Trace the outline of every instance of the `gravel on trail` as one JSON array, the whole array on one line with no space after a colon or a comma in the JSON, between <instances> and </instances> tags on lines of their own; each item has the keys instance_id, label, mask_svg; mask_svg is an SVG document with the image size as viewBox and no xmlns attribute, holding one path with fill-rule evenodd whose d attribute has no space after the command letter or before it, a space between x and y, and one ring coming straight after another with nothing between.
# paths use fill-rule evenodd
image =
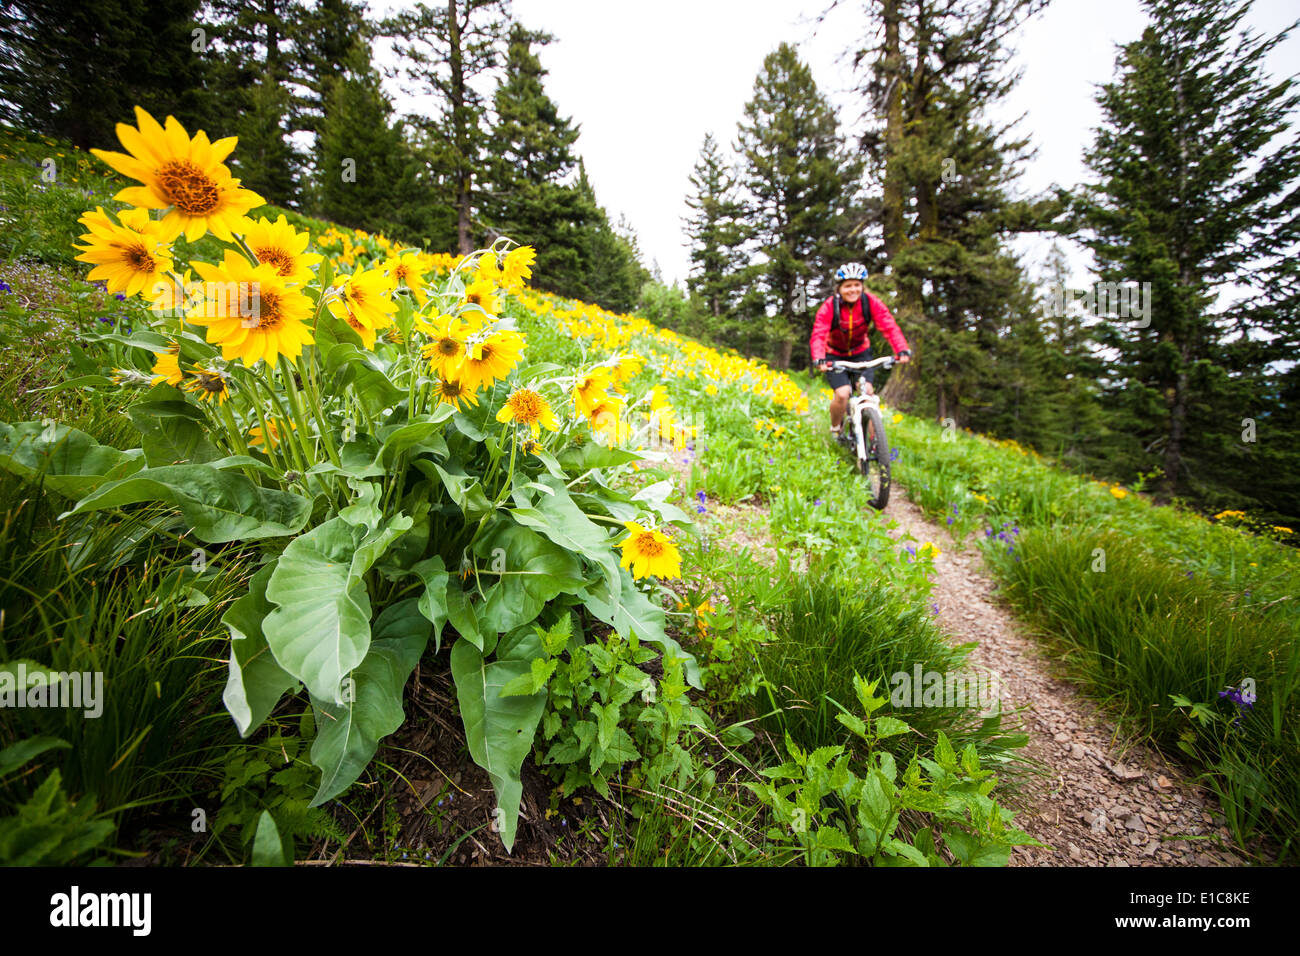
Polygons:
<instances>
[{"instance_id":1,"label":"gravel on trail","mask_svg":"<svg viewBox=\"0 0 1300 956\"><path fill-rule=\"evenodd\" d=\"M1003 699L1004 726L1028 733L1027 756L1048 771L1041 775L1030 775L1018 792L1003 797L1006 806L1017 811L1016 825L1050 848L1015 847L1009 864L1013 866L1244 866L1250 862L1234 850L1215 797L1190 783L1184 773L1147 745L1118 739L1115 725L1067 681L1055 677L1050 653L1028 635L1009 609L995 602L995 584L975 547L957 552L946 528L928 520L895 481L886 514L898 522L890 536L897 538L908 532L919 541L932 541L941 551L934 560L937 621L954 644L978 642L969 662L996 674Z\"/></svg>"}]
</instances>

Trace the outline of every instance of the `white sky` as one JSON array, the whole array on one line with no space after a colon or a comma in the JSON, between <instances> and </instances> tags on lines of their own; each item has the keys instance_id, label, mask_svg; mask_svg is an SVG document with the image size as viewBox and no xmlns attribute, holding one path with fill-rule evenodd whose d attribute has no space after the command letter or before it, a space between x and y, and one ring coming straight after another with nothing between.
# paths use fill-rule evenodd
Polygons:
<instances>
[{"instance_id":1,"label":"white sky","mask_svg":"<svg viewBox=\"0 0 1300 956\"><path fill-rule=\"evenodd\" d=\"M646 263L657 260L666 281L684 280L690 267L682 224L690 175L705 133L711 130L728 154L763 58L783 40L795 43L819 86L840 111L841 126L855 127L860 101L849 93L855 77L841 55L861 40L865 31L862 0L845 0L820 27L812 22L830 4L821 0L661 0L652 4L619 0L513 0L514 16L527 27L554 33L556 41L541 51L547 93L582 129L577 145L598 197L615 221L623 213L637 233ZM1046 11L1025 25L1012 44L1024 73L1021 82L992 118L1004 120L1027 114L1020 127L1039 154L1025 165L1022 188L1037 192L1054 182L1071 187L1088 176L1081 156L1101 118L1094 99L1095 85L1113 79L1116 44L1137 38L1146 20L1138 0L1054 0ZM1257 0L1246 21L1257 32L1272 36L1300 14L1296 0ZM1300 73L1300 35L1293 34L1273 52L1268 65L1274 76ZM1046 252L1046 243L1027 241L1019 246L1035 267ZM1081 280L1089 262L1085 250L1070 250L1076 278Z\"/></svg>"}]
</instances>

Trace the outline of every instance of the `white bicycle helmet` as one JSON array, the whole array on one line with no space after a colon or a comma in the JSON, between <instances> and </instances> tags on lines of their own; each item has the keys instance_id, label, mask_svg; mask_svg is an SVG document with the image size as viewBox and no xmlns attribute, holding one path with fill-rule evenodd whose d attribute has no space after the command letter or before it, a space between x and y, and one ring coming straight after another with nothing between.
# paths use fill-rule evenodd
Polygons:
<instances>
[{"instance_id":1,"label":"white bicycle helmet","mask_svg":"<svg viewBox=\"0 0 1300 956\"><path fill-rule=\"evenodd\" d=\"M839 267L835 274L835 281L837 286L844 281L852 280L865 281L867 274L867 270L865 266L859 263L848 263Z\"/></svg>"}]
</instances>

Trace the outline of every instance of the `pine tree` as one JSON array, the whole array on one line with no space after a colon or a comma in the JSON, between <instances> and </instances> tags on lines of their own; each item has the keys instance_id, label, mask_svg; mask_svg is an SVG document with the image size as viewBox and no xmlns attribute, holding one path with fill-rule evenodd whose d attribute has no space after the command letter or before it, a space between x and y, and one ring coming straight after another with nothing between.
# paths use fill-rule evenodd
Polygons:
<instances>
[{"instance_id":1,"label":"pine tree","mask_svg":"<svg viewBox=\"0 0 1300 956\"><path fill-rule=\"evenodd\" d=\"M456 240L460 253L473 251L474 218L480 203L474 183L480 172L484 138L482 118L486 105L469 80L498 66L501 45L510 21L509 0L448 0L444 8L432 8L421 2L383 22L382 33L397 40L396 51L403 60L402 71L416 85L411 92L434 95L438 101L438 115L418 118L428 140L442 139L442 148L426 152L427 159L442 166L443 181L450 187L450 201L456 212Z\"/></svg>"},{"instance_id":2,"label":"pine tree","mask_svg":"<svg viewBox=\"0 0 1300 956\"><path fill-rule=\"evenodd\" d=\"M776 363L788 368L795 341L806 342L811 334L813 315L800 295L811 277L827 274L835 235L843 229L848 198L861 170L860 159L845 152L834 110L818 90L808 66L801 62L793 47L783 42L764 62L738 131L739 151L743 157L742 179L747 193L746 212L754 226L755 243L766 262L758 275L765 309L769 316L768 334L776 348Z\"/></svg>"},{"instance_id":3,"label":"pine tree","mask_svg":"<svg viewBox=\"0 0 1300 956\"><path fill-rule=\"evenodd\" d=\"M484 242L501 235L534 247L537 253L533 284L542 289L575 297L582 286L582 233L593 211L573 185L564 181L577 169L572 147L580 132L546 94L543 84L546 71L531 47L551 41L549 35L531 32L516 24L510 30L504 78L493 95L496 121L487 138L481 198L482 216L490 229Z\"/></svg>"},{"instance_id":4,"label":"pine tree","mask_svg":"<svg viewBox=\"0 0 1300 956\"><path fill-rule=\"evenodd\" d=\"M687 282L691 295L702 303L705 311L716 320L715 331L722 331L726 319L732 316L738 304L736 300L737 290L750 279L744 270L750 258L743 248L749 233L743 206L736 196L737 177L725 162L713 134L707 132L690 180L695 193L685 201L696 213L686 221L686 232L691 241L691 274Z\"/></svg>"},{"instance_id":5,"label":"pine tree","mask_svg":"<svg viewBox=\"0 0 1300 956\"><path fill-rule=\"evenodd\" d=\"M304 5L296 0L259 0L255 4L236 0L213 0L204 6L206 53L214 76L215 118L224 135L238 135L241 148L229 160L232 169L244 185L273 203L294 207L300 204L299 186L305 162L290 138L294 125L294 103L289 84L298 79L299 42L295 31L306 15Z\"/></svg>"},{"instance_id":6,"label":"pine tree","mask_svg":"<svg viewBox=\"0 0 1300 956\"><path fill-rule=\"evenodd\" d=\"M963 419L963 404L978 406L986 401L969 391L991 377L996 358L980 343L998 343L997 328L1007 326L1024 283L1023 272L1005 244L1015 233L1044 228L1051 210L1048 202L1013 202L1008 191L1028 153L1027 142L980 120L981 111L1007 94L1020 77L1004 71L1010 52L1004 41L1009 31L1042 6L1045 0L955 0L938 6L925 0L874 0L884 24L883 40L855 53L855 61L870 68L863 91L880 123L863 138L864 154L877 158L873 172L883 186L879 218L884 251L895 293L894 312L914 348L914 361L894 368L882 392L883 400L900 407L932 409L941 418Z\"/></svg>"},{"instance_id":7,"label":"pine tree","mask_svg":"<svg viewBox=\"0 0 1300 956\"><path fill-rule=\"evenodd\" d=\"M1131 437L1121 464L1137 472L1156 465L1164 472L1157 490L1162 501L1183 494L1210 501L1230 489L1239 496L1294 515L1300 495L1300 448L1272 425L1291 414L1278 408L1288 380L1276 363L1293 359L1300 342L1296 217L1300 204L1300 153L1286 117L1300 102L1294 80L1271 81L1265 77L1263 59L1287 34L1264 39L1239 26L1250 4L1231 0L1145 0L1151 22L1139 39L1121 48L1117 78L1100 92L1103 124L1086 160L1099 181L1079 191L1076 209L1103 283L1150 283L1149 315L1111 319L1100 326L1099 341L1119 353L1108 372L1115 382L1108 399L1118 430ZM1236 286L1255 290L1244 298L1220 305L1221 295ZM1258 442L1240 440L1246 418L1259 422ZM1254 482L1264 474L1293 476L1265 491Z\"/></svg>"},{"instance_id":8,"label":"pine tree","mask_svg":"<svg viewBox=\"0 0 1300 956\"><path fill-rule=\"evenodd\" d=\"M211 127L204 90L209 64L194 48L198 0L106 0L92 4L67 0L14 0L0 6L0 119L11 124L68 140L80 148L117 148L115 123L134 123L133 106L148 109L160 122L172 114L191 131Z\"/></svg>"},{"instance_id":9,"label":"pine tree","mask_svg":"<svg viewBox=\"0 0 1300 956\"><path fill-rule=\"evenodd\" d=\"M406 204L402 200L414 188L414 162L400 126L392 123L391 106L381 88L379 76L370 64L368 49L357 45L348 57L347 69L331 87L326 103L320 141L317 187L321 214L328 219L366 231L415 232L419 225L403 221Z\"/></svg>"}]
</instances>

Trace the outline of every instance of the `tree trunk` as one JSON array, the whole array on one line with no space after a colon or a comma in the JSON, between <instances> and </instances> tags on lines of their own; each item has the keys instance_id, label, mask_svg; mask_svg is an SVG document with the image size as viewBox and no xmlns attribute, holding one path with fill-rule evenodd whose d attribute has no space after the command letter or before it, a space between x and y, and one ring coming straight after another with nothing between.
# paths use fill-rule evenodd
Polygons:
<instances>
[{"instance_id":1,"label":"tree trunk","mask_svg":"<svg viewBox=\"0 0 1300 956\"><path fill-rule=\"evenodd\" d=\"M782 370L788 370L792 354L793 342L787 339L778 343L777 350L777 367Z\"/></svg>"},{"instance_id":2,"label":"tree trunk","mask_svg":"<svg viewBox=\"0 0 1300 956\"><path fill-rule=\"evenodd\" d=\"M897 290L895 313L903 327L921 314L919 284L899 273L898 258L909 242L906 234L905 201L906 184L901 157L904 135L903 92L905 82L900 39L900 0L883 0L882 16L885 24L884 72L887 92L885 101L886 127L886 142L882 210L883 237L886 262L895 279ZM882 401L893 407L909 408L916 393L919 376L915 355L912 362L894 367L881 394Z\"/></svg>"},{"instance_id":3,"label":"tree trunk","mask_svg":"<svg viewBox=\"0 0 1300 956\"><path fill-rule=\"evenodd\" d=\"M468 120L465 104L465 83L461 39L456 0L448 0L449 61L452 111L455 143L455 159L457 226L458 252L463 255L472 251L469 232L470 220L470 174L468 156Z\"/></svg>"}]
</instances>

